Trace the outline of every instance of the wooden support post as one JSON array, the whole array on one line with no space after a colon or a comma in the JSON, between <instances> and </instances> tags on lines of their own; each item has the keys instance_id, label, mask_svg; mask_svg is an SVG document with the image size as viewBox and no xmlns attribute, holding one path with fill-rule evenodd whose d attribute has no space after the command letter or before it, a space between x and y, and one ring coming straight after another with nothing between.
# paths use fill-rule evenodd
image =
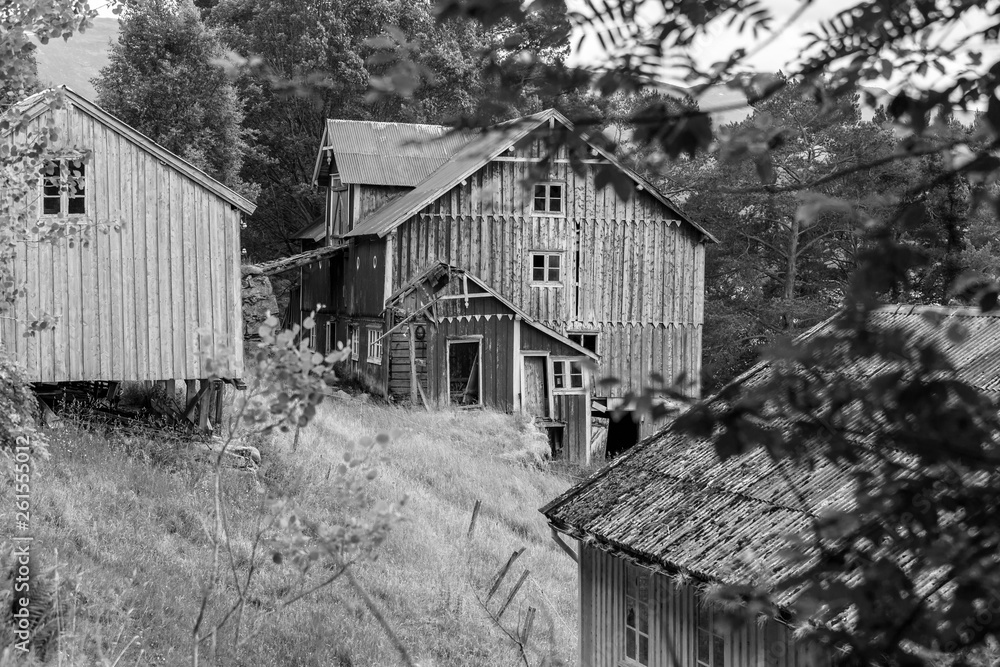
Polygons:
<instances>
[{"instance_id":1,"label":"wooden support post","mask_svg":"<svg viewBox=\"0 0 1000 667\"><path fill-rule=\"evenodd\" d=\"M200 380L201 386L199 392L200 399L198 406L198 420L197 424L199 429L204 431L209 429L209 420L211 404L211 399L212 395L211 388L212 381L204 379Z\"/></svg>"},{"instance_id":2,"label":"wooden support post","mask_svg":"<svg viewBox=\"0 0 1000 667\"><path fill-rule=\"evenodd\" d=\"M408 338L409 358L411 378L410 397L411 405L416 406L419 397L418 390L418 383L419 381L416 367L415 350L415 329L413 323L410 323L408 330Z\"/></svg>"},{"instance_id":3,"label":"wooden support post","mask_svg":"<svg viewBox=\"0 0 1000 667\"><path fill-rule=\"evenodd\" d=\"M526 646L531 632L534 619L537 611L536 608L529 606L527 612L523 627L521 634L520 641L523 646Z\"/></svg>"},{"instance_id":4,"label":"wooden support post","mask_svg":"<svg viewBox=\"0 0 1000 667\"><path fill-rule=\"evenodd\" d=\"M172 402L176 400L176 381L172 379L170 380L166 380L164 384L164 388L167 398Z\"/></svg>"},{"instance_id":5,"label":"wooden support post","mask_svg":"<svg viewBox=\"0 0 1000 667\"><path fill-rule=\"evenodd\" d=\"M187 410L191 407L197 394L196 380L185 380L185 399L184 404Z\"/></svg>"},{"instance_id":6,"label":"wooden support post","mask_svg":"<svg viewBox=\"0 0 1000 667\"><path fill-rule=\"evenodd\" d=\"M223 409L225 385L221 380L217 380L216 383L215 399L214 422L216 428L222 424L223 416Z\"/></svg>"},{"instance_id":7,"label":"wooden support post","mask_svg":"<svg viewBox=\"0 0 1000 667\"><path fill-rule=\"evenodd\" d=\"M486 603L488 603L500 585L510 568L520 555L525 551L524 546L518 550L513 552L511 556L499 573L493 585L487 595L486 599Z\"/></svg>"},{"instance_id":8,"label":"wooden support post","mask_svg":"<svg viewBox=\"0 0 1000 667\"><path fill-rule=\"evenodd\" d=\"M529 570L526 569L522 574L512 589L505 602L496 615L497 621L499 624L500 619L513 600L529 574Z\"/></svg>"},{"instance_id":9,"label":"wooden support post","mask_svg":"<svg viewBox=\"0 0 1000 667\"><path fill-rule=\"evenodd\" d=\"M474 506L473 511L468 530L467 537L471 537L474 531L481 507L481 500L477 499Z\"/></svg>"}]
</instances>

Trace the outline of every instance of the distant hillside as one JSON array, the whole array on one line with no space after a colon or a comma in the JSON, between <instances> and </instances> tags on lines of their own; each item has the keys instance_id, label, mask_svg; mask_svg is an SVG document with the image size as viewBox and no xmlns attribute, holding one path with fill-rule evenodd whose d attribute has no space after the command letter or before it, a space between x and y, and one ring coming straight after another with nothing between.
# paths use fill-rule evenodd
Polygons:
<instances>
[{"instance_id":1,"label":"distant hillside","mask_svg":"<svg viewBox=\"0 0 1000 667\"><path fill-rule=\"evenodd\" d=\"M85 32L76 34L68 40L53 40L44 45L39 44L37 52L38 74L43 85L65 85L84 96L92 100L96 99L96 93L90 80L98 75L100 70L109 60L110 44L117 40L119 26L117 18L98 17L93 20L93 27Z\"/></svg>"}]
</instances>

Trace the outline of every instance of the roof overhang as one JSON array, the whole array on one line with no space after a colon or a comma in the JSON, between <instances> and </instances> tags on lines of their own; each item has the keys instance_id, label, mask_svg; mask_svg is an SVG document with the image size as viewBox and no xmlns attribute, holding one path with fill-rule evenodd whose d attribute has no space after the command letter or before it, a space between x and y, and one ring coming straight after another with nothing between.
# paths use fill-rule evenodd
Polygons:
<instances>
[{"instance_id":1,"label":"roof overhang","mask_svg":"<svg viewBox=\"0 0 1000 667\"><path fill-rule=\"evenodd\" d=\"M55 87L60 90L73 106L129 139L143 149L248 215L252 215L256 208L256 204L182 158L164 148L148 137L91 101L65 86ZM15 113L28 118L36 117L50 107L49 95L53 89L49 89L28 98L22 102L25 106L21 108L15 105Z\"/></svg>"}]
</instances>

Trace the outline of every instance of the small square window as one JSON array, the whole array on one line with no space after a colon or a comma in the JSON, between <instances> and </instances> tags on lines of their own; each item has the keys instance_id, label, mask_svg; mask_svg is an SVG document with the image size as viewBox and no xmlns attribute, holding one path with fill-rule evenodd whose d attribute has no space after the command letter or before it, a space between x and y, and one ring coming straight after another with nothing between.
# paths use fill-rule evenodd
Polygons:
<instances>
[{"instance_id":1,"label":"small square window","mask_svg":"<svg viewBox=\"0 0 1000 667\"><path fill-rule=\"evenodd\" d=\"M81 158L54 158L46 162L42 170L42 215L59 215L64 212L73 215L86 213L86 189L85 166Z\"/></svg>"},{"instance_id":2,"label":"small square window","mask_svg":"<svg viewBox=\"0 0 1000 667\"><path fill-rule=\"evenodd\" d=\"M531 254L531 273L532 283L540 283L557 285L561 285L561 253L556 253L537 252Z\"/></svg>"},{"instance_id":3,"label":"small square window","mask_svg":"<svg viewBox=\"0 0 1000 667\"><path fill-rule=\"evenodd\" d=\"M554 390L563 390L569 393L577 393L584 388L584 374L582 361L577 360L564 359L553 361L553 386Z\"/></svg>"},{"instance_id":4,"label":"small square window","mask_svg":"<svg viewBox=\"0 0 1000 667\"><path fill-rule=\"evenodd\" d=\"M568 332L567 337L575 343L588 350L598 355L598 333L584 332Z\"/></svg>"},{"instance_id":5,"label":"small square window","mask_svg":"<svg viewBox=\"0 0 1000 667\"><path fill-rule=\"evenodd\" d=\"M562 213L564 210L563 199L564 201L564 185L557 183L543 183L535 185L534 189L533 204L533 211L540 213Z\"/></svg>"}]
</instances>

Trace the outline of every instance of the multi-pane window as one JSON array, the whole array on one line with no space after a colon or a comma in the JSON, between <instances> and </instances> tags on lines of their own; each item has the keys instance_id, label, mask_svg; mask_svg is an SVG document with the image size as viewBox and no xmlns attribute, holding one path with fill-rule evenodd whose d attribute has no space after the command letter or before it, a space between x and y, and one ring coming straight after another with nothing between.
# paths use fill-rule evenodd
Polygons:
<instances>
[{"instance_id":1,"label":"multi-pane window","mask_svg":"<svg viewBox=\"0 0 1000 667\"><path fill-rule=\"evenodd\" d=\"M381 364L382 360L382 353L383 347L380 328L367 328L367 359L368 363Z\"/></svg>"},{"instance_id":2,"label":"multi-pane window","mask_svg":"<svg viewBox=\"0 0 1000 667\"><path fill-rule=\"evenodd\" d=\"M699 604L697 635L697 663L699 667L724 667L725 641L724 637L715 630L713 615L705 603Z\"/></svg>"},{"instance_id":3,"label":"multi-pane window","mask_svg":"<svg viewBox=\"0 0 1000 667\"><path fill-rule=\"evenodd\" d=\"M47 215L76 214L86 214L86 208L85 185L86 187L85 166L81 158L58 158L46 162L42 170L42 214Z\"/></svg>"},{"instance_id":4,"label":"multi-pane window","mask_svg":"<svg viewBox=\"0 0 1000 667\"><path fill-rule=\"evenodd\" d=\"M335 330L334 321L327 321L325 325L325 344L324 353L328 354L334 351L335 343L333 339Z\"/></svg>"},{"instance_id":5,"label":"multi-pane window","mask_svg":"<svg viewBox=\"0 0 1000 667\"><path fill-rule=\"evenodd\" d=\"M555 183L543 183L535 185L534 189L533 208L533 212L548 213L563 213L565 208L563 204L564 190L563 184Z\"/></svg>"},{"instance_id":6,"label":"multi-pane window","mask_svg":"<svg viewBox=\"0 0 1000 667\"><path fill-rule=\"evenodd\" d=\"M643 665L649 665L649 647L650 575L645 569L627 565L626 569L625 604L625 656L636 664Z\"/></svg>"},{"instance_id":7,"label":"multi-pane window","mask_svg":"<svg viewBox=\"0 0 1000 667\"><path fill-rule=\"evenodd\" d=\"M598 333L582 332L570 332L566 334L568 338L582 347L594 353L598 353Z\"/></svg>"},{"instance_id":8,"label":"multi-pane window","mask_svg":"<svg viewBox=\"0 0 1000 667\"><path fill-rule=\"evenodd\" d=\"M582 363L580 361L566 360L553 360L553 367L554 390L564 390L583 389L584 385L584 379Z\"/></svg>"},{"instance_id":9,"label":"multi-pane window","mask_svg":"<svg viewBox=\"0 0 1000 667\"><path fill-rule=\"evenodd\" d=\"M550 283L559 284L561 281L561 253L551 253L537 252L531 254L531 279L533 283Z\"/></svg>"},{"instance_id":10,"label":"multi-pane window","mask_svg":"<svg viewBox=\"0 0 1000 667\"><path fill-rule=\"evenodd\" d=\"M309 346L311 350L316 350L317 325L315 324L309 331Z\"/></svg>"},{"instance_id":11,"label":"multi-pane window","mask_svg":"<svg viewBox=\"0 0 1000 667\"><path fill-rule=\"evenodd\" d=\"M358 362L359 356L359 335L358 326L353 324L348 326L348 336L351 349L351 359Z\"/></svg>"}]
</instances>

